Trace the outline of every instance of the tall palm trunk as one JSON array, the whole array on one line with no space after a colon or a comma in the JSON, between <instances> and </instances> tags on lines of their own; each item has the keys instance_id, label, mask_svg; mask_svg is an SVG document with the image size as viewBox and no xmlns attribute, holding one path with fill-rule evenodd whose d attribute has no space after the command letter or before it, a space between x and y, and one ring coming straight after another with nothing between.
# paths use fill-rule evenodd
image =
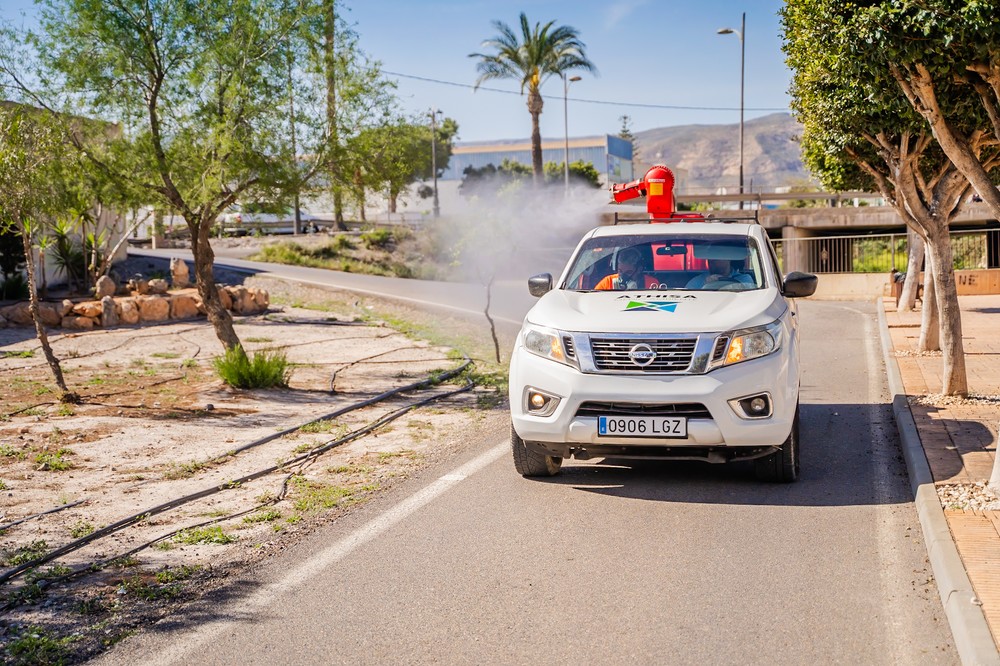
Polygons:
<instances>
[{"instance_id":1,"label":"tall palm trunk","mask_svg":"<svg viewBox=\"0 0 1000 666\"><path fill-rule=\"evenodd\" d=\"M543 100L537 88L533 88L529 91L528 102L528 109L532 119L532 127L531 144L533 175L533 181L536 188L540 187L543 184L544 172L540 128L539 118L543 108Z\"/></svg>"}]
</instances>

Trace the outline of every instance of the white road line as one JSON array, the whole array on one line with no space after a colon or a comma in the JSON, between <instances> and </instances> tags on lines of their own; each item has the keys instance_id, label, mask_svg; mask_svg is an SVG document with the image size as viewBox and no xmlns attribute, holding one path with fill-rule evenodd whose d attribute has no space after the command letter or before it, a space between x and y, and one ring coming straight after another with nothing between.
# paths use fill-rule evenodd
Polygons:
<instances>
[{"instance_id":1,"label":"white road line","mask_svg":"<svg viewBox=\"0 0 1000 666\"><path fill-rule=\"evenodd\" d=\"M265 585L238 603L239 617L233 620L219 619L202 624L186 635L175 637L168 646L146 660L146 664L160 664L193 663L195 651L223 631L234 621L242 621L272 605L280 604L279 598L306 584L330 566L343 559L359 547L371 541L432 501L463 480L481 470L501 457L509 449L509 443L502 442L479 456L450 472L378 516L342 539L314 555L291 570L280 579Z\"/></svg>"}]
</instances>

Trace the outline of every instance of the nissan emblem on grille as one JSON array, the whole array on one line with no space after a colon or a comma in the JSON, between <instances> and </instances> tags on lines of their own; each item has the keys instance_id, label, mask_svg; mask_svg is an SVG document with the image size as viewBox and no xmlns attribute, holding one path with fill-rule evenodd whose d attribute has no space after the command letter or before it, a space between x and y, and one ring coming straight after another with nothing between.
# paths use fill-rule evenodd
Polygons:
<instances>
[{"instance_id":1,"label":"nissan emblem on grille","mask_svg":"<svg viewBox=\"0 0 1000 666\"><path fill-rule=\"evenodd\" d=\"M632 347L628 354L629 357L635 365L642 367L648 366L656 359L657 355L650 345L644 343L640 343Z\"/></svg>"}]
</instances>

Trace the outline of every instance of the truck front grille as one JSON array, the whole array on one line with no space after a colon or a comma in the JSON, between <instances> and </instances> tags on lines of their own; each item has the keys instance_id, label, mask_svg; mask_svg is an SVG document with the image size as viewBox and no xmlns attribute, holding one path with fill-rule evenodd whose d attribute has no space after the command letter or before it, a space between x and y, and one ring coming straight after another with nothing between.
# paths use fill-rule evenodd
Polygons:
<instances>
[{"instance_id":1,"label":"truck front grille","mask_svg":"<svg viewBox=\"0 0 1000 666\"><path fill-rule=\"evenodd\" d=\"M631 339L611 338L590 338L595 367L600 371L652 372L680 372L689 369L698 338L676 339L636 338ZM647 365L641 365L633 361L628 354L638 345L648 345L656 355L655 359Z\"/></svg>"},{"instance_id":2,"label":"truck front grille","mask_svg":"<svg viewBox=\"0 0 1000 666\"><path fill-rule=\"evenodd\" d=\"M712 419L711 415L708 409L701 403L649 403L585 401L579 406L576 415L582 417L613 416L674 416L701 419Z\"/></svg>"}]
</instances>

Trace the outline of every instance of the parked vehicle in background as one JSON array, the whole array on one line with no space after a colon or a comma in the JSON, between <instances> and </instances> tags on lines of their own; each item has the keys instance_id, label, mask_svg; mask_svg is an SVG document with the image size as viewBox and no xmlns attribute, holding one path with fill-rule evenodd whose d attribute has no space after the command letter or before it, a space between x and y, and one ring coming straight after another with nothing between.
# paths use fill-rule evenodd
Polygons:
<instances>
[{"instance_id":1,"label":"parked vehicle in background","mask_svg":"<svg viewBox=\"0 0 1000 666\"><path fill-rule=\"evenodd\" d=\"M230 207L229 211L218 217L223 234L240 236L252 234L294 234L295 210L290 206L258 204L250 204L243 206L237 204ZM299 211L301 224L300 231L304 233L316 233L319 229L318 218L300 207Z\"/></svg>"}]
</instances>

